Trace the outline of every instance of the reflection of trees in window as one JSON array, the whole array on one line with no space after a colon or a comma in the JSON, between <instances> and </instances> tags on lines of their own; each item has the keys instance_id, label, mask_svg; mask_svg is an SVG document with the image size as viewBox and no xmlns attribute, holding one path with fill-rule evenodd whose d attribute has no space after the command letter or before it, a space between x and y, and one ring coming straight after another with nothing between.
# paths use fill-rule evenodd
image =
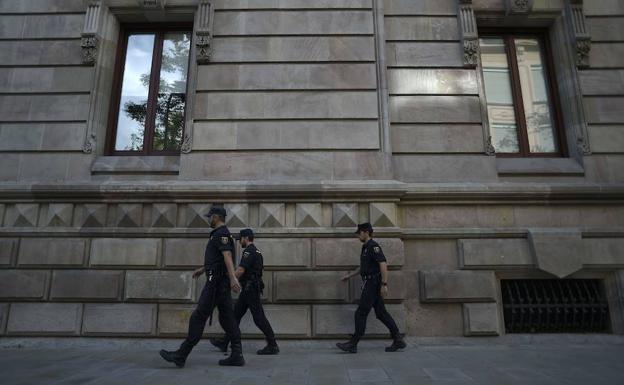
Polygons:
<instances>
[{"instance_id":1,"label":"reflection of trees in window","mask_svg":"<svg viewBox=\"0 0 624 385\"><path fill-rule=\"evenodd\" d=\"M116 152L151 153L179 151L181 145L185 120L186 92L190 43L190 32L180 32L159 30L152 32L139 31L128 35L127 50L118 115L114 148ZM152 37L153 44L138 46L136 36Z\"/></svg>"},{"instance_id":2,"label":"reflection of trees in window","mask_svg":"<svg viewBox=\"0 0 624 385\"><path fill-rule=\"evenodd\" d=\"M152 149L159 150L179 149L181 145L186 97L186 81L189 51L189 40L187 34L168 34L164 43L161 66L161 73L155 111L155 126ZM146 120L147 112L147 101L140 103L129 101L124 104L124 112L132 119L144 125ZM138 148L143 144L145 131L131 134L132 148ZM145 87L149 87L150 81L150 74L141 74L141 81ZM170 74L181 74L180 79L170 79L171 77L163 76L163 72Z\"/></svg>"}]
</instances>

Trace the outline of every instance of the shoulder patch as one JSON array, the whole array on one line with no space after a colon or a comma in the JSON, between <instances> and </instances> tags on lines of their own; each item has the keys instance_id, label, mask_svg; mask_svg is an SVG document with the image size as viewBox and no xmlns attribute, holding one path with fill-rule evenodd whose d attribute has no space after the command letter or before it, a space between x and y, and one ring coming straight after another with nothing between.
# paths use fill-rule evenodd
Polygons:
<instances>
[{"instance_id":1,"label":"shoulder patch","mask_svg":"<svg viewBox=\"0 0 624 385\"><path fill-rule=\"evenodd\" d=\"M244 258L249 256L250 254L250 253L246 251L246 252L243 253L243 256Z\"/></svg>"},{"instance_id":2,"label":"shoulder patch","mask_svg":"<svg viewBox=\"0 0 624 385\"><path fill-rule=\"evenodd\" d=\"M381 252L381 248L378 246L374 246L373 249L375 253L379 253Z\"/></svg>"},{"instance_id":3,"label":"shoulder patch","mask_svg":"<svg viewBox=\"0 0 624 385\"><path fill-rule=\"evenodd\" d=\"M221 239L221 243L224 244L228 244L229 240L229 237L225 236L227 237L223 237L222 235Z\"/></svg>"}]
</instances>

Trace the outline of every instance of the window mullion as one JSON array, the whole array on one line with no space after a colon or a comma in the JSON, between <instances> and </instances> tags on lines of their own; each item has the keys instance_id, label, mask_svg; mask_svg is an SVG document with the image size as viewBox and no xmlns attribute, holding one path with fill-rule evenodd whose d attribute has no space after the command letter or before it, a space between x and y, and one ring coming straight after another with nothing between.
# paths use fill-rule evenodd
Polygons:
<instances>
[{"instance_id":1,"label":"window mullion","mask_svg":"<svg viewBox=\"0 0 624 385\"><path fill-rule=\"evenodd\" d=\"M528 156L530 153L529 148L527 127L523 101L517 57L515 44L513 36L507 36L505 37L508 56L510 64L510 70L512 82L512 91L514 103L514 107L516 118L516 122L520 145L520 151L523 156Z\"/></svg>"},{"instance_id":2,"label":"window mullion","mask_svg":"<svg viewBox=\"0 0 624 385\"><path fill-rule=\"evenodd\" d=\"M155 131L155 124L157 105L160 74L160 70L162 59L163 40L164 31L157 31L155 37L154 48L150 78L150 82L148 100L146 110L146 115L144 141L144 153L148 154L152 152L153 143Z\"/></svg>"}]
</instances>

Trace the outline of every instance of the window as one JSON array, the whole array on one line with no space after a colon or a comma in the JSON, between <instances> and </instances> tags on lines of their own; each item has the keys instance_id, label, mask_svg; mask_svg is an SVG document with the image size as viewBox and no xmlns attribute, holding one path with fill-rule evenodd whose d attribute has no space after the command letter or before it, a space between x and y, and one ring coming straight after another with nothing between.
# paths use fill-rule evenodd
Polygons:
<instances>
[{"instance_id":1,"label":"window","mask_svg":"<svg viewBox=\"0 0 624 385\"><path fill-rule=\"evenodd\" d=\"M151 28L127 28L122 32L116 66L113 97L109 119L109 136L108 145L109 153L115 155L169 155L179 153L182 142L185 118L187 83L191 34L191 27L153 27Z\"/></svg>"},{"instance_id":2,"label":"window","mask_svg":"<svg viewBox=\"0 0 624 385\"><path fill-rule=\"evenodd\" d=\"M566 155L554 82L550 72L548 45L543 34L525 34L491 33L480 33L481 64L484 82L488 117L493 145L498 155L507 156L561 156Z\"/></svg>"}]
</instances>

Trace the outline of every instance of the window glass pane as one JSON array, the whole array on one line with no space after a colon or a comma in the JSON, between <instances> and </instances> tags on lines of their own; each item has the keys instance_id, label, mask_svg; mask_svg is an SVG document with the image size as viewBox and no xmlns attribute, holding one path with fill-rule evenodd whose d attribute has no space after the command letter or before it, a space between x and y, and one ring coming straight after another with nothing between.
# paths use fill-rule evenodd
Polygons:
<instances>
[{"instance_id":1,"label":"window glass pane","mask_svg":"<svg viewBox=\"0 0 624 385\"><path fill-rule=\"evenodd\" d=\"M510 72L503 38L481 38L480 41L482 69L483 73L487 103L488 118L492 137L492 143L496 151L500 153L519 153L519 148L515 113L512 94Z\"/></svg>"},{"instance_id":2,"label":"window glass pane","mask_svg":"<svg viewBox=\"0 0 624 385\"><path fill-rule=\"evenodd\" d=\"M115 150L142 150L145 130L146 112L155 35L151 34L135 34L129 36L123 73L122 87L117 126Z\"/></svg>"},{"instance_id":3,"label":"window glass pane","mask_svg":"<svg viewBox=\"0 0 624 385\"><path fill-rule=\"evenodd\" d=\"M557 152L554 134L554 124L548 99L547 86L540 43L538 39L532 38L515 39L517 60L527 129L530 152L545 153Z\"/></svg>"},{"instance_id":4,"label":"window glass pane","mask_svg":"<svg viewBox=\"0 0 624 385\"><path fill-rule=\"evenodd\" d=\"M190 43L190 32L174 32L165 34L163 45L163 49L158 96L156 111L156 117L153 150L176 150L180 149L184 124L184 115L186 99L186 88Z\"/></svg>"}]
</instances>

